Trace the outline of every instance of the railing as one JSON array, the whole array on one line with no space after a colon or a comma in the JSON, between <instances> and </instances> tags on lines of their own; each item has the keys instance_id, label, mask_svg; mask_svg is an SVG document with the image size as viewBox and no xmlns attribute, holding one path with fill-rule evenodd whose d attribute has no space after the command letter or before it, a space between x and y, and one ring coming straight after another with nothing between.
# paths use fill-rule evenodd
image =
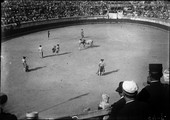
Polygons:
<instances>
[{"instance_id":1,"label":"railing","mask_svg":"<svg viewBox=\"0 0 170 120\"><path fill-rule=\"evenodd\" d=\"M107 110L102 110L88 111L84 113L76 115L66 116L61 117L57 118L43 118L40 116L37 115L39 114L33 115L35 117L26 117L18 120L29 120L27 119L32 120L81 120L94 119L92 120L99 118L99 117L103 117L108 115L110 111L110 109L105 109Z\"/></svg>"},{"instance_id":2,"label":"railing","mask_svg":"<svg viewBox=\"0 0 170 120\"><path fill-rule=\"evenodd\" d=\"M102 15L98 16L84 16L64 18L60 19L56 18L46 20L44 19L38 21L34 21L22 22L21 21L20 26L16 26L18 25L16 23L5 25L1 25L1 29L6 28L8 29L9 28L13 27L13 29L18 29L28 27L39 25L47 24L56 23L70 21L85 20L94 19L92 20L99 19L108 19L108 16L106 15ZM132 17L124 16L120 18L117 19L129 19L133 20L144 21L151 22L164 25L169 26L170 26L170 19L164 20L166 19L156 18L141 17L137 16L139 17Z\"/></svg>"}]
</instances>

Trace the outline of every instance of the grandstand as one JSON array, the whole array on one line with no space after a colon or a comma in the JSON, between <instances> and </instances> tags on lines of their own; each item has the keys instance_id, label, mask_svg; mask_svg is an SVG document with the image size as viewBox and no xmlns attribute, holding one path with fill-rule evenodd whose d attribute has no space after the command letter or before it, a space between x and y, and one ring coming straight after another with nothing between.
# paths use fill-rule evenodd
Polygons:
<instances>
[{"instance_id":1,"label":"grandstand","mask_svg":"<svg viewBox=\"0 0 170 120\"><path fill-rule=\"evenodd\" d=\"M82 58L76 58L82 62L83 61L81 54L77 52L74 45L76 44L74 39L78 39L80 37L75 37L77 31L68 33L68 35L64 35L64 30L58 31L58 33L53 31L55 28L59 28L77 25L81 26L96 23L101 24L106 24L119 23L112 27L116 27L121 23L125 23L141 25L141 29L136 30L143 32L148 26L152 27L147 30L152 29L156 30L152 33L158 33L165 35L163 38L166 40L167 34L170 30L170 1L104 1L72 1L44 0L5 0L1 5L1 28L2 36L1 36L4 49L2 53L12 50L11 48L7 49L6 40L16 41L8 44L11 46L15 46L14 53L20 51L15 56L11 58L15 63L19 57L20 60L19 54L28 53L29 57L35 57L30 59L35 60L36 56L31 49L36 50L32 46L35 44L37 45L43 41L47 48L52 45L52 43L48 43L43 32L47 30L51 30L52 41L57 40L62 43L63 44L70 45L71 47L66 46L61 49L69 50L73 48L73 53L67 51L59 58L50 60L51 56L49 55L44 63L51 66L54 61L61 61L65 62L68 58L72 60L73 63L78 62L71 59L71 58L75 53L81 56ZM86 119L97 118L108 114L108 110L95 110L93 111L87 112L74 114L74 116L78 116L78 119ZM168 61L167 65L164 65L164 67L169 67L169 60L160 52L161 55L156 56L152 56L154 62L163 60L164 64ZM26 48L30 50L24 50L25 43L19 50L15 49L19 46L14 44L20 44L22 39L27 40L31 39L31 43L27 42ZM73 114L65 116L67 117L60 117L64 114L61 114L61 116L52 118L50 119L72 119ZM97 37L91 37L96 40L95 42L99 39L94 48L100 48L99 43L103 44L104 42ZM93 35L90 31L92 27L87 27L88 31L85 31L85 35L88 33L90 37ZM156 41L155 45L163 47L167 48L166 43L168 42L163 42L160 46L156 44L159 41ZM17 117L20 119L26 119L22 112ZM59 98L59 102L60 101L64 100L58 105L66 103L63 98ZM117 29L121 31L123 25L125 24L120 24ZM126 25L135 33L134 28L129 25ZM27 37L28 33L33 33L32 38ZM123 44L128 51L130 45ZM124 35L134 37L129 31L129 34ZM40 62L35 63L33 62L34 65L40 65ZM11 83L6 82L5 85L10 86ZM7 90L11 96L12 90ZM108 25L106 29L112 30ZM151 61L148 57L147 62L144 60L147 63ZM51 118L50 117L46 118L41 118L47 120ZM152 36L148 34L148 38L152 38ZM65 83L67 87L71 83ZM70 102L75 98L69 98ZM78 107L74 103L72 107ZM27 106L30 110L32 110L32 107ZM109 51L106 44L105 49ZM24 78L27 78L28 76L24 74ZM36 32L40 32L40 35L37 35ZM115 39L122 39L121 36ZM54 68L52 68L45 71L47 72ZM33 81L30 81L29 84L33 84ZM97 29L95 29L94 34L96 34ZM113 101L118 99L113 97ZM29 48L28 44L33 45ZM106 39L102 36L99 36L103 39ZM40 76L44 73L38 73ZM34 74L31 74L35 77L38 77ZM79 93L77 99L81 96ZM47 106L43 105L47 108L49 107L47 103ZM63 37L59 37L60 33L62 33L61 36ZM97 61L90 59L92 62ZM72 93L75 97L77 94ZM21 104L20 107L22 107L25 105ZM63 40L69 42L61 42ZM119 44L118 40L115 44ZM10 71L15 71L13 66L13 69ZM17 75L21 74L17 71ZM101 31L100 26L96 26L100 29ZM24 51L20 52L21 48ZM6 65L8 63L4 64L1 67ZM88 53L90 55L94 52ZM14 96L14 100L17 101L15 97ZM17 107L14 111L19 109ZM164 52L168 53L165 49ZM109 76L106 80L110 79ZM70 27L69 30L73 30ZM17 42L18 38L20 42ZM95 57L99 59L99 56ZM8 68L2 68L5 70ZM49 76L53 76L51 73ZM52 83L56 83L53 80ZM18 89L14 87L14 90ZM78 93L75 89L75 93ZM88 95L88 93L82 95ZM52 103L55 101L49 101ZM14 104L12 107L16 107ZM124 29L128 31L125 27ZM38 36L40 38L35 38ZM68 57L63 57L65 55ZM161 59L160 56L164 58ZM46 67L41 67L46 69ZM14 75L16 78L18 76ZM107 90L103 88L102 90ZM83 53L84 55L88 54ZM45 82L42 82L43 85ZM112 33L110 31L108 33ZM63 70L61 67L61 71ZM3 74L1 71L1 75ZM75 81L77 80L75 77ZM94 80L95 82L98 80ZM114 82L115 84L118 82ZM71 108L67 109L71 110ZM118 54L115 55L119 56ZM34 111L27 111L32 112Z\"/></svg>"},{"instance_id":2,"label":"grandstand","mask_svg":"<svg viewBox=\"0 0 170 120\"><path fill-rule=\"evenodd\" d=\"M53 19L63 18L68 17L87 16L102 15L106 15L106 12L103 11L114 11L123 10L124 14L125 15L129 14L133 16L138 15L136 16L141 16L153 18L169 19L169 9L170 3L166 1L160 1L144 2L146 1L132 2L128 1L124 2L120 1L90 1L71 1L73 2L67 1L58 1L52 0L49 2L45 1L47 0L39 1L40 0L35 1L29 0L27 1L17 0L6 1L2 3L1 4L2 10L1 25L8 25L13 24L17 25L20 24L27 22L39 21Z\"/></svg>"}]
</instances>

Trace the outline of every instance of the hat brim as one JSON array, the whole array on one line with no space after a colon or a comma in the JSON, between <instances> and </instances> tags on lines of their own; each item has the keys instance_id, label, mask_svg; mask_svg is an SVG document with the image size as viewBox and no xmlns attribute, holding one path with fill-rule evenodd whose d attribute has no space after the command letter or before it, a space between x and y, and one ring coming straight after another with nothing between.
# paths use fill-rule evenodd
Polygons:
<instances>
[{"instance_id":1,"label":"hat brim","mask_svg":"<svg viewBox=\"0 0 170 120\"><path fill-rule=\"evenodd\" d=\"M137 95L137 91L133 93L129 93L124 90L123 89L123 92L126 96L131 97L135 97Z\"/></svg>"},{"instance_id":2,"label":"hat brim","mask_svg":"<svg viewBox=\"0 0 170 120\"><path fill-rule=\"evenodd\" d=\"M119 86L115 91L119 93L122 93L123 92Z\"/></svg>"}]
</instances>

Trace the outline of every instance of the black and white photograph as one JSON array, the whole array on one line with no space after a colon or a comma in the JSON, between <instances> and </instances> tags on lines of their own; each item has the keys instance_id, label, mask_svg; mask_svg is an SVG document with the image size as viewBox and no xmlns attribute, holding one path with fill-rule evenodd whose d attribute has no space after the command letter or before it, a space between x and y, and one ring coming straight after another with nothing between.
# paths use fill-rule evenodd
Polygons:
<instances>
[{"instance_id":1,"label":"black and white photograph","mask_svg":"<svg viewBox=\"0 0 170 120\"><path fill-rule=\"evenodd\" d=\"M170 15L170 2L166 0L136 1L94 0L3 0L1 3L1 49L0 54L1 58L0 99L0 120L170 120L169 111L170 106L169 99L169 75Z\"/></svg>"}]
</instances>

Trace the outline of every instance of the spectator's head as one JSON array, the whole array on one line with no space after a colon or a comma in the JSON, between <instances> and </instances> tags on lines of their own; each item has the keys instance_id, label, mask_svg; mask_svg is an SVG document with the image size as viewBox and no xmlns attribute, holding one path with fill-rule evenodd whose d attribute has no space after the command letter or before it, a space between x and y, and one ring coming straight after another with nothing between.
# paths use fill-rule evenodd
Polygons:
<instances>
[{"instance_id":1,"label":"spectator's head","mask_svg":"<svg viewBox=\"0 0 170 120\"><path fill-rule=\"evenodd\" d=\"M7 102L8 98L6 94L2 93L0 93L0 113L4 112L3 111L3 108Z\"/></svg>"},{"instance_id":2,"label":"spectator's head","mask_svg":"<svg viewBox=\"0 0 170 120\"><path fill-rule=\"evenodd\" d=\"M104 59L101 59L101 61L104 61Z\"/></svg>"},{"instance_id":3,"label":"spectator's head","mask_svg":"<svg viewBox=\"0 0 170 120\"><path fill-rule=\"evenodd\" d=\"M163 73L163 77L165 82L169 82L169 69L165 69Z\"/></svg>"},{"instance_id":4,"label":"spectator's head","mask_svg":"<svg viewBox=\"0 0 170 120\"><path fill-rule=\"evenodd\" d=\"M123 91L123 95L128 98L135 98L138 92L138 88L137 84L133 81L124 81L122 85Z\"/></svg>"},{"instance_id":5,"label":"spectator's head","mask_svg":"<svg viewBox=\"0 0 170 120\"><path fill-rule=\"evenodd\" d=\"M110 97L106 94L102 94L102 101L106 103L110 103L109 102Z\"/></svg>"},{"instance_id":6,"label":"spectator's head","mask_svg":"<svg viewBox=\"0 0 170 120\"><path fill-rule=\"evenodd\" d=\"M123 81L122 81L118 83L120 84L119 85L115 91L119 93L120 96L123 96L122 92L123 94L123 90L122 87Z\"/></svg>"},{"instance_id":7,"label":"spectator's head","mask_svg":"<svg viewBox=\"0 0 170 120\"><path fill-rule=\"evenodd\" d=\"M0 106L5 104L7 102L8 98L6 94L2 93L0 93Z\"/></svg>"},{"instance_id":8,"label":"spectator's head","mask_svg":"<svg viewBox=\"0 0 170 120\"><path fill-rule=\"evenodd\" d=\"M160 79L162 76L163 75L162 70L162 64L149 64L149 74L151 78L151 82L153 80L160 80Z\"/></svg>"}]
</instances>

